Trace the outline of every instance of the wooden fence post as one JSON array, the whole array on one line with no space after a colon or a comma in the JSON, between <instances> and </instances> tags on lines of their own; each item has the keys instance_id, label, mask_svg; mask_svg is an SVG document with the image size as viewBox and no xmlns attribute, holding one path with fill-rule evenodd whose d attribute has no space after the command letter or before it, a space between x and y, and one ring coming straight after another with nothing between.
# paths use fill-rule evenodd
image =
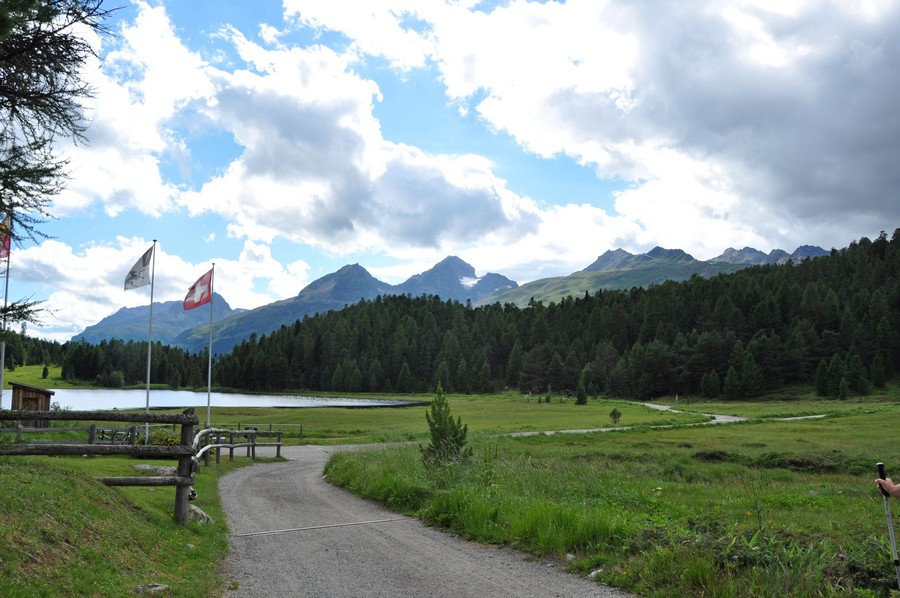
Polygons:
<instances>
[{"instance_id":1,"label":"wooden fence post","mask_svg":"<svg viewBox=\"0 0 900 598\"><path fill-rule=\"evenodd\" d=\"M89 428L88 443L92 445L96 443L96 423L91 423Z\"/></svg>"},{"instance_id":2,"label":"wooden fence post","mask_svg":"<svg viewBox=\"0 0 900 598\"><path fill-rule=\"evenodd\" d=\"M177 523L181 525L186 525L189 515L189 505L188 505L190 489L190 485L177 485L176 492L174 512L174 517ZM186 478L193 478L193 464L191 455L189 455L179 457L176 476ZM182 446L192 446L194 435L194 427L192 423L182 423L180 442ZM194 408L189 408L182 412L186 415L194 415Z\"/></svg>"}]
</instances>

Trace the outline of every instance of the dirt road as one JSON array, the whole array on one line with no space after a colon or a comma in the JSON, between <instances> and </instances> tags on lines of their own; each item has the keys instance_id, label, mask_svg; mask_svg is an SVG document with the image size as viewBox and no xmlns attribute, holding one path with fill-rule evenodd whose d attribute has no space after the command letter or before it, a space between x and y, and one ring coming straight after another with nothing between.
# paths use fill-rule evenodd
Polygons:
<instances>
[{"instance_id":1,"label":"dirt road","mask_svg":"<svg viewBox=\"0 0 900 598\"><path fill-rule=\"evenodd\" d=\"M374 503L362 500L323 481L322 470L332 447L286 447L282 452L291 462L257 465L236 470L220 481L221 500L232 531L230 552L225 565L227 580L226 597L386 597L482 598L503 597L625 597L625 593L564 572L549 564L527 560L523 554L512 550L478 545L422 525L417 520L393 513Z\"/></svg>"}]
</instances>

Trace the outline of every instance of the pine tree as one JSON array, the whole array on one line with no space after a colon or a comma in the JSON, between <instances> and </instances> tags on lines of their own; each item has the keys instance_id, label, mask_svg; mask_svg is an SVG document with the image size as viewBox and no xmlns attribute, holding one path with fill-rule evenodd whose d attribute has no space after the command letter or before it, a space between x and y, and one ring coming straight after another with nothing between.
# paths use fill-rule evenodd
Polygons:
<instances>
[{"instance_id":1,"label":"pine tree","mask_svg":"<svg viewBox=\"0 0 900 598\"><path fill-rule=\"evenodd\" d=\"M753 397L762 395L765 391L765 377L763 372L753 357L748 351L745 355L743 364L741 370L741 387L745 396Z\"/></svg>"},{"instance_id":2,"label":"pine tree","mask_svg":"<svg viewBox=\"0 0 900 598\"><path fill-rule=\"evenodd\" d=\"M426 412L426 419L429 427L431 439L429 446L420 449L426 466L433 466L453 462L460 462L469 460L472 456L472 448L467 445L467 425L462 424L460 417L454 420L451 414L449 404L446 400L442 386L438 384L430 408L430 412Z\"/></svg>"},{"instance_id":3,"label":"pine tree","mask_svg":"<svg viewBox=\"0 0 900 598\"><path fill-rule=\"evenodd\" d=\"M740 377L734 366L730 366L725 377L723 387L723 392L727 400L735 400L743 397L743 389L741 388Z\"/></svg>"},{"instance_id":4,"label":"pine tree","mask_svg":"<svg viewBox=\"0 0 900 598\"><path fill-rule=\"evenodd\" d=\"M700 385L701 395L705 398L717 398L721 393L721 382L718 373L714 370L712 370L702 376Z\"/></svg>"},{"instance_id":5,"label":"pine tree","mask_svg":"<svg viewBox=\"0 0 900 598\"><path fill-rule=\"evenodd\" d=\"M587 404L587 392L583 378L577 385L576 396L576 405L583 405Z\"/></svg>"},{"instance_id":6,"label":"pine tree","mask_svg":"<svg viewBox=\"0 0 900 598\"><path fill-rule=\"evenodd\" d=\"M884 361L880 353L877 353L873 359L870 369L870 378L873 384L877 388L882 389L886 387L886 375Z\"/></svg>"},{"instance_id":7,"label":"pine tree","mask_svg":"<svg viewBox=\"0 0 900 598\"><path fill-rule=\"evenodd\" d=\"M823 397L827 397L829 393L828 376L828 365L826 360L823 357L820 361L816 372L815 381L816 395Z\"/></svg>"},{"instance_id":8,"label":"pine tree","mask_svg":"<svg viewBox=\"0 0 900 598\"><path fill-rule=\"evenodd\" d=\"M846 378L841 378L839 383L838 398L842 400L846 400L850 395L850 385Z\"/></svg>"}]
</instances>

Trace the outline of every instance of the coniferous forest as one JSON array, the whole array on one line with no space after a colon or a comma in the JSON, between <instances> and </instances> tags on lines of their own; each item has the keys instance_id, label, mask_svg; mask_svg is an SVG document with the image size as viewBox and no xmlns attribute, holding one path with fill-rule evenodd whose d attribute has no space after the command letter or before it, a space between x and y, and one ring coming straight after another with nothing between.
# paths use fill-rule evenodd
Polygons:
<instances>
[{"instance_id":1,"label":"coniferous forest","mask_svg":"<svg viewBox=\"0 0 900 598\"><path fill-rule=\"evenodd\" d=\"M597 291L546 305L533 301L526 307L496 304L474 307L434 296L385 296L300 320L269 335L253 336L213 362L213 385L249 391L432 392L439 382L448 393L485 393L509 387L532 393L567 392L580 399L597 395L645 399L670 393L737 400L773 393L786 385L809 385L821 396L838 397L865 395L900 373L900 232L898 228L890 240L884 232L874 241L864 238L825 257L781 265L755 266L730 274L618 291ZM146 343L105 341L96 346L73 342L62 346L64 376L95 381L107 387L139 383L146 375ZM204 387L206 380L206 355L155 345L151 381L178 387Z\"/></svg>"}]
</instances>

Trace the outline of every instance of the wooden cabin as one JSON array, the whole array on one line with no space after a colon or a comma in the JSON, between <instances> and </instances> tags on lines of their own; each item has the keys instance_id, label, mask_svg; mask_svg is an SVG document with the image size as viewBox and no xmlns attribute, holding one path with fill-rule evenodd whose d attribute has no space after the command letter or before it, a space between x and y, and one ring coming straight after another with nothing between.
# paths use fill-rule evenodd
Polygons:
<instances>
[{"instance_id":1,"label":"wooden cabin","mask_svg":"<svg viewBox=\"0 0 900 598\"><path fill-rule=\"evenodd\" d=\"M9 383L12 388L12 395L11 410L38 411L50 411L51 396L55 394L54 391L28 385L12 382ZM20 423L26 427L49 427L49 421L45 420L24 420Z\"/></svg>"}]
</instances>

